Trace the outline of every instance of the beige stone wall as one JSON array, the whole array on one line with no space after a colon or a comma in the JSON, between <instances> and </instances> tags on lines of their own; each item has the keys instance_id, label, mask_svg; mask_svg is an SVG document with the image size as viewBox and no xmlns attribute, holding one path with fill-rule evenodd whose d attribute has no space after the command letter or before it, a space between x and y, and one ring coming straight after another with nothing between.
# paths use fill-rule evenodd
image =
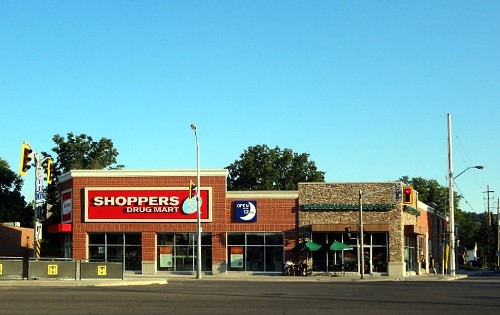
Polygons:
<instances>
[{"instance_id":1,"label":"beige stone wall","mask_svg":"<svg viewBox=\"0 0 500 315\"><path fill-rule=\"evenodd\" d=\"M359 205L359 191L362 191L364 205L373 204L395 204L394 209L386 211L375 211L363 210L363 221L364 225L381 225L388 226L389 231L379 231L389 233L389 242L390 262L404 262L403 249L404 251L404 224L416 224L416 216L408 213L403 212L403 206L401 202L396 203L393 199L393 194L394 188L401 187L401 183L300 183L298 192L299 196L299 207L298 224L300 229L305 230L313 224L334 224L359 226L359 210L304 210L304 205L313 204L348 204Z\"/></svg>"}]
</instances>

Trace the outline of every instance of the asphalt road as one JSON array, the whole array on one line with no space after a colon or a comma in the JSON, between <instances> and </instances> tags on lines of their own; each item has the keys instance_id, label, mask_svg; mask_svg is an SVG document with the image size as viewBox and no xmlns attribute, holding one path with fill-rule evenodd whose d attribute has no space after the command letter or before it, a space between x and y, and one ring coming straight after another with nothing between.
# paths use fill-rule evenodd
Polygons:
<instances>
[{"instance_id":1,"label":"asphalt road","mask_svg":"<svg viewBox=\"0 0 500 315\"><path fill-rule=\"evenodd\" d=\"M463 280L418 282L414 281L360 282L278 282L175 280L163 285L104 287L0 287L0 314L140 314L327 314L498 314L500 310L500 277L470 277Z\"/></svg>"}]
</instances>

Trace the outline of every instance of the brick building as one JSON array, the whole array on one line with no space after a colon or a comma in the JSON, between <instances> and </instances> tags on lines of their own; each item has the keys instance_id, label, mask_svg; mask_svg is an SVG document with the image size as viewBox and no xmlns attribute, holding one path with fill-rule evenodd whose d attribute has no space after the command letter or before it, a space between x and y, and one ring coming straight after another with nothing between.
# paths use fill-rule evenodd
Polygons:
<instances>
[{"instance_id":1,"label":"brick building","mask_svg":"<svg viewBox=\"0 0 500 315\"><path fill-rule=\"evenodd\" d=\"M19 257L28 258L33 256L33 245L34 231L32 228L20 227L18 222L16 223L0 223L0 238L1 242L0 249L0 256L7 257Z\"/></svg>"},{"instance_id":2,"label":"brick building","mask_svg":"<svg viewBox=\"0 0 500 315\"><path fill-rule=\"evenodd\" d=\"M226 191L227 170L201 170L201 185L199 192L201 199L201 270L207 273L242 272L281 272L285 259L303 259L304 254L316 272L332 272L341 264L347 272L360 273L359 247L359 189L364 191L363 205L365 268L365 273L399 275L404 276L410 272L421 272L419 266L420 256L439 252L439 234L440 218L427 206L414 200L412 205L393 199L394 188L402 188L402 183L300 183L298 191ZM48 228L50 232L65 233L65 255L69 258L93 261L122 261L126 270L147 274L175 272L194 272L196 268L197 215L195 198L189 190L189 181L197 179L195 170L144 171L105 170L78 170L62 175L60 179L62 223ZM314 252L296 250L298 243L312 241L323 246ZM350 245L353 250L333 251L325 248L336 240Z\"/></svg>"},{"instance_id":3,"label":"brick building","mask_svg":"<svg viewBox=\"0 0 500 315\"><path fill-rule=\"evenodd\" d=\"M48 228L50 232L65 233L65 255L70 258L94 261L123 261L126 270L137 271L147 275L165 271L190 272L196 270L196 210L190 202L188 183L196 178L196 171L120 171L110 170L104 171L81 170L69 172L60 177L62 223ZM296 238L297 192L226 192L227 169L217 170L204 170L200 171L201 221L202 272L219 273L228 271L267 272L282 272L284 248L293 247Z\"/></svg>"}]
</instances>

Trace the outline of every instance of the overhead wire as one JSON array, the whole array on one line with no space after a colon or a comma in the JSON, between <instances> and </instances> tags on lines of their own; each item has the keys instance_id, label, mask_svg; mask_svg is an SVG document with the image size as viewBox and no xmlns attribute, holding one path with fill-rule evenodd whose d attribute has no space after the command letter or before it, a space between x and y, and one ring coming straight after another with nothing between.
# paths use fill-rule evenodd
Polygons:
<instances>
[{"instance_id":1,"label":"overhead wire","mask_svg":"<svg viewBox=\"0 0 500 315\"><path fill-rule=\"evenodd\" d=\"M455 137L457 141L458 145L458 147L457 145L459 155L466 166L469 167L476 164L471 163L466 150L465 151L464 146L459 136L457 134ZM477 213L474 208L468 201L462 191L457 187L460 193L462 198L467 205L473 210L473 212ZM472 178L477 178L475 174L474 174L469 175L474 177ZM482 190L483 188L481 184L479 184L479 188ZM486 207L484 204L484 209L486 209ZM455 186L457 186L456 183L455 181Z\"/></svg>"}]
</instances>

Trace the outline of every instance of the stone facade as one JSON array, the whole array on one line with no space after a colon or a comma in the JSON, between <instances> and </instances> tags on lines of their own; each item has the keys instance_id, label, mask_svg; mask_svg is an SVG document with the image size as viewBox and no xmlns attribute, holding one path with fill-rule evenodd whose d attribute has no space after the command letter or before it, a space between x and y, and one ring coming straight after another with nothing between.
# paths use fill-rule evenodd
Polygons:
<instances>
[{"instance_id":1,"label":"stone facade","mask_svg":"<svg viewBox=\"0 0 500 315\"><path fill-rule=\"evenodd\" d=\"M388 260L388 273L392 276L404 276L407 272L408 254L405 255L405 238L410 241L408 246L417 246L412 257L412 266L419 264L421 254L427 256L428 249L426 247L430 230L430 235L435 238L438 233L434 233L432 214L426 211L424 205L418 207L415 193L411 203L404 204L401 198L403 184L398 182L386 182L382 183L299 183L299 206L298 225L300 233L329 232L343 232L348 229L353 232L360 232L360 196L362 196L362 216L364 233L371 232L383 232L388 234L389 255ZM425 220L419 220L421 213L425 213ZM419 272L419 268L415 267L412 271ZM396 191L400 193L396 198Z\"/></svg>"}]
</instances>

